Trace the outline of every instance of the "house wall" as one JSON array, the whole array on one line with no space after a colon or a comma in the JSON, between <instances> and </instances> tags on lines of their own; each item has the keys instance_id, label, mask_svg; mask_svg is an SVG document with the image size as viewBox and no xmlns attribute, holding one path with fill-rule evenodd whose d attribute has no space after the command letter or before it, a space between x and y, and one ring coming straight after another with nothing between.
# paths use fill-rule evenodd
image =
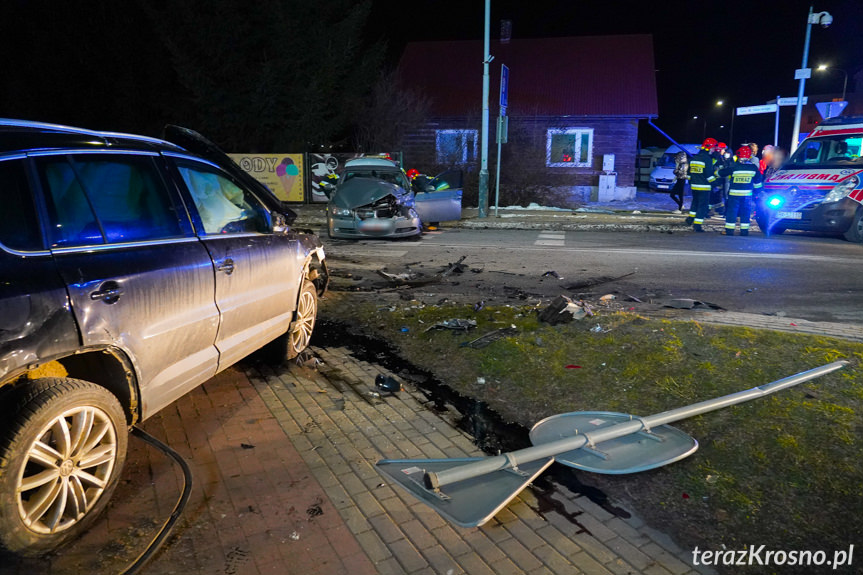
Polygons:
<instances>
[{"instance_id":1,"label":"house wall","mask_svg":"<svg viewBox=\"0 0 863 575\"><path fill-rule=\"evenodd\" d=\"M515 116L509 119L509 142L503 145L501 168L501 182L506 183L508 169L531 170L549 186L598 187L604 154L615 154L615 166L618 187L635 187L635 166L638 149L637 142L638 118L559 117ZM436 139L437 130L480 129L482 121L477 117L439 118L431 120L422 128L407 135L403 145L405 168L416 168L429 173L434 173L448 167L437 162ZM590 167L547 167L546 162L546 135L549 128L593 128L592 161ZM489 171L494 174L496 158L495 128L497 119L493 117L490 122ZM471 172L478 170L480 156L475 157L465 167Z\"/></svg>"}]
</instances>

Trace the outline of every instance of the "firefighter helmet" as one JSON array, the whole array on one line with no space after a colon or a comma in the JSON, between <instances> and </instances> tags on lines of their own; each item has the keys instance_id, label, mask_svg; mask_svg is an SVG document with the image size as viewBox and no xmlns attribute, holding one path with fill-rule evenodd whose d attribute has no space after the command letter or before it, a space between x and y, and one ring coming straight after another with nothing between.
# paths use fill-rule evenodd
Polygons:
<instances>
[{"instance_id":1,"label":"firefighter helmet","mask_svg":"<svg viewBox=\"0 0 863 575\"><path fill-rule=\"evenodd\" d=\"M419 175L419 171L416 169L414 169L413 168L408 170L406 174L408 178L412 180L417 176Z\"/></svg>"},{"instance_id":2,"label":"firefighter helmet","mask_svg":"<svg viewBox=\"0 0 863 575\"><path fill-rule=\"evenodd\" d=\"M707 150L710 150L716 147L718 143L716 139L712 138L706 138L703 142L701 147Z\"/></svg>"},{"instance_id":3,"label":"firefighter helmet","mask_svg":"<svg viewBox=\"0 0 863 575\"><path fill-rule=\"evenodd\" d=\"M727 144L723 142L719 142L716 147L723 150L727 149Z\"/></svg>"},{"instance_id":4,"label":"firefighter helmet","mask_svg":"<svg viewBox=\"0 0 863 575\"><path fill-rule=\"evenodd\" d=\"M748 159L752 157L752 151L750 147L746 146L742 146L737 150L736 155L741 159Z\"/></svg>"}]
</instances>

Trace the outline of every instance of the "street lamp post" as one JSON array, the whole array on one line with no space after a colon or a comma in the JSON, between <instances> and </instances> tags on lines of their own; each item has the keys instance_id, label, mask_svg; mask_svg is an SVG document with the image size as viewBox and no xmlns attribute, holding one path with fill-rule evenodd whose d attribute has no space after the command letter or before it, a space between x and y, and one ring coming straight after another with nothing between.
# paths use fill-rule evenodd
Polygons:
<instances>
[{"instance_id":1,"label":"street lamp post","mask_svg":"<svg viewBox=\"0 0 863 575\"><path fill-rule=\"evenodd\" d=\"M821 64L815 70L820 71L832 70L841 72L844 74L844 78L842 94L841 100L845 102L845 98L847 90L848 74L846 70Z\"/></svg>"},{"instance_id":2,"label":"street lamp post","mask_svg":"<svg viewBox=\"0 0 863 575\"><path fill-rule=\"evenodd\" d=\"M730 125L728 146L732 148L734 147L733 138L733 130L734 124L735 110L733 106L731 106L731 120ZM716 105L718 107L722 107L726 101L722 100L717 100Z\"/></svg>"},{"instance_id":3,"label":"street lamp post","mask_svg":"<svg viewBox=\"0 0 863 575\"><path fill-rule=\"evenodd\" d=\"M489 64L493 58L490 54L490 8L491 0L485 0L484 23L483 75L483 96L481 146L481 159L479 177L478 206L478 218L487 218L488 208L488 182L489 178L488 165L488 142L489 120Z\"/></svg>"},{"instance_id":4,"label":"street lamp post","mask_svg":"<svg viewBox=\"0 0 863 575\"><path fill-rule=\"evenodd\" d=\"M793 154L798 145L800 124L802 113L802 103L804 95L806 77L812 72L807 67L809 51L811 31L812 24L819 24L825 28L829 27L833 22L833 18L827 11L816 13L813 12L813 6L810 6L807 22L804 46L801 69L797 71L796 77L799 77L799 86L790 152Z\"/></svg>"}]
</instances>

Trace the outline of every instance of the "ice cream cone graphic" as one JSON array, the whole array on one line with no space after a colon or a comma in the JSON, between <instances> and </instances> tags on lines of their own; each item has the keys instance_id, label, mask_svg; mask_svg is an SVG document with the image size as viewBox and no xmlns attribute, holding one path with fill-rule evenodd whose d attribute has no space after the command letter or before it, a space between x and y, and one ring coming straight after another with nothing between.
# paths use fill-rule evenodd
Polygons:
<instances>
[{"instance_id":1,"label":"ice cream cone graphic","mask_svg":"<svg viewBox=\"0 0 863 575\"><path fill-rule=\"evenodd\" d=\"M289 199L296 179L299 174L299 170L291 158L285 157L282 161L276 168L276 174L281 183L284 194L284 199Z\"/></svg>"}]
</instances>

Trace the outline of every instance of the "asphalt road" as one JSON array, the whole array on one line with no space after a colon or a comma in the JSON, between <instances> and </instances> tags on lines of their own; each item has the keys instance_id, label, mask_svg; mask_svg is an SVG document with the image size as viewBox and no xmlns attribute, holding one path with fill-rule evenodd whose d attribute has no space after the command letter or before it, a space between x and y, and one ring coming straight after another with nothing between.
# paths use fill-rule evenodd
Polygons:
<instances>
[{"instance_id":1,"label":"asphalt road","mask_svg":"<svg viewBox=\"0 0 863 575\"><path fill-rule=\"evenodd\" d=\"M419 288L424 295L449 294L488 302L520 295L521 299L574 293L565 286L599 277L616 277L635 271L630 277L589 288L594 296L609 293L659 301L669 298L689 298L709 302L731 311L785 315L792 318L858 324L863 322L863 246L839 239L798 233L766 238L755 232L751 237L727 237L721 234L547 231L446 229L426 234L417 241L364 240L358 241L324 241L336 275L350 274L356 279L382 281L373 271L382 267L393 273L410 269L421 274L432 274L464 255L466 265L476 271L449 276L447 284ZM553 270L564 279L542 278L543 273Z\"/></svg>"}]
</instances>

